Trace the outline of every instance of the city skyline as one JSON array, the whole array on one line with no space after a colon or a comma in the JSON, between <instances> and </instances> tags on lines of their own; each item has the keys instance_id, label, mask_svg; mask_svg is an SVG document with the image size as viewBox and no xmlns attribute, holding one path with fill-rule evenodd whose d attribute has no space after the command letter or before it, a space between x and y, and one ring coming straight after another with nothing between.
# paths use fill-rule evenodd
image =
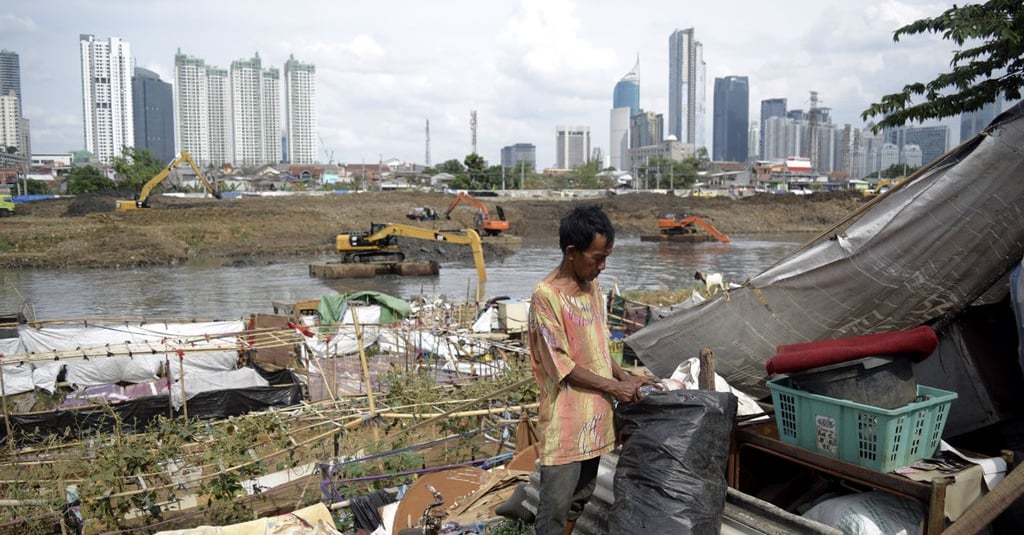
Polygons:
<instances>
[{"instance_id":1,"label":"city skyline","mask_svg":"<svg viewBox=\"0 0 1024 535\"><path fill-rule=\"evenodd\" d=\"M430 120L432 163L464 158L472 149L468 112L478 110L479 153L491 164L498 164L502 147L518 143L534 143L540 169L554 165L556 157L552 132L558 124L587 125L593 134L592 146L609 155L609 113L612 87L639 57L641 109L668 115L668 39L674 30L692 27L703 48L707 80L732 75L749 77L751 121L764 98L787 98L790 108L805 108L808 92L818 90L824 107L831 108L833 123L863 126L858 116L868 104L912 81L928 80L947 68L953 45L931 35L892 43L892 30L913 20L938 14L951 5L920 1L868 0L841 5L807 6L800 2L780 2L764 6L732 1L685 10L669 2L645 2L631 8L631 17L621 17L620 5L600 0L586 5L561 1L500 2L481 9L470 3L452 3L447 9L389 1L349 8L321 2L297 1L288 6L301 22L289 23L274 4L226 2L211 5L187 1L143 6L85 5L68 2L16 5L0 16L1 46L20 54L25 116L32 121L32 148L38 152L61 152L81 148L81 76L74 42L80 33L118 37L131 43L136 66L156 72L164 81L174 81L174 53L179 47L220 67L258 52L265 66L282 68L290 55L316 67L318 134L324 139L318 157L325 162L329 150L337 162L358 163L390 158L420 162L425 151L424 120ZM706 102L704 137L710 146L712 105Z\"/></svg>"}]
</instances>

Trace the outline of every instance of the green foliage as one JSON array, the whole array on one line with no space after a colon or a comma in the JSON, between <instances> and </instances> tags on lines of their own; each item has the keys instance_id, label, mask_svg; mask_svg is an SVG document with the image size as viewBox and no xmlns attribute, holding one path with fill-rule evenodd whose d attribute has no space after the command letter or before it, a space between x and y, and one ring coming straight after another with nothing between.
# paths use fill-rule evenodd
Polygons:
<instances>
[{"instance_id":1,"label":"green foliage","mask_svg":"<svg viewBox=\"0 0 1024 535\"><path fill-rule=\"evenodd\" d=\"M454 159L450 159L437 166L437 169L442 172L454 175L459 175L465 173L465 167L458 160Z\"/></svg>"},{"instance_id":2,"label":"green foliage","mask_svg":"<svg viewBox=\"0 0 1024 535\"><path fill-rule=\"evenodd\" d=\"M528 535L533 533L533 525L525 522L519 519L506 519L489 526L485 532L489 535Z\"/></svg>"},{"instance_id":3,"label":"green foliage","mask_svg":"<svg viewBox=\"0 0 1024 535\"><path fill-rule=\"evenodd\" d=\"M891 179L909 176L918 170L921 167L906 166L903 164L894 164L880 172L880 176L883 178L887 178Z\"/></svg>"},{"instance_id":4,"label":"green foliage","mask_svg":"<svg viewBox=\"0 0 1024 535\"><path fill-rule=\"evenodd\" d=\"M196 255L200 250L207 237L207 229L200 227L189 227L184 240L187 247L187 253L190 255Z\"/></svg>"},{"instance_id":5,"label":"green foliage","mask_svg":"<svg viewBox=\"0 0 1024 535\"><path fill-rule=\"evenodd\" d=\"M27 194L33 195L44 194L49 193L48 187L46 183L42 181L38 180L26 180L26 186Z\"/></svg>"},{"instance_id":6,"label":"green foliage","mask_svg":"<svg viewBox=\"0 0 1024 535\"><path fill-rule=\"evenodd\" d=\"M989 0L983 4L955 5L937 17L921 19L896 30L892 39L898 43L902 37L926 33L942 34L943 39L953 41L957 46L950 63L951 70L926 83L909 83L899 92L883 96L880 102L872 104L861 115L862 119L878 116L884 117L872 128L876 132L888 128L901 126L909 122L943 118L978 110L1002 96L1011 102L1021 98L1021 89L1024 85L1024 3L1019 0ZM915 101L915 97L923 97L925 101Z\"/></svg>"},{"instance_id":7,"label":"green foliage","mask_svg":"<svg viewBox=\"0 0 1024 535\"><path fill-rule=\"evenodd\" d=\"M76 167L68 174L68 178L66 182L67 188L67 192L74 195L113 190L115 186L114 182L105 176L101 171L94 167L90 166Z\"/></svg>"},{"instance_id":8,"label":"green foliage","mask_svg":"<svg viewBox=\"0 0 1024 535\"><path fill-rule=\"evenodd\" d=\"M123 147L122 156L113 158L113 166L120 179L119 190L133 192L141 190L143 185L162 171L166 164L157 160L148 149L137 149L133 147Z\"/></svg>"}]
</instances>

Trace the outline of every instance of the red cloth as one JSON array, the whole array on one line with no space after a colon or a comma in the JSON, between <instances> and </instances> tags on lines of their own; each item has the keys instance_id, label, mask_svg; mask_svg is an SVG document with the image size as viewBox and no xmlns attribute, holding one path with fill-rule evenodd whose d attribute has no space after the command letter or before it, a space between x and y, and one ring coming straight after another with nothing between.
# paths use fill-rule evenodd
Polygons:
<instances>
[{"instance_id":1,"label":"red cloth","mask_svg":"<svg viewBox=\"0 0 1024 535\"><path fill-rule=\"evenodd\" d=\"M836 364L870 356L891 355L904 355L919 363L933 353L938 344L937 336L930 326L922 326L910 330L889 332L860 336L778 346L776 354L765 363L768 374L799 372L818 367Z\"/></svg>"}]
</instances>

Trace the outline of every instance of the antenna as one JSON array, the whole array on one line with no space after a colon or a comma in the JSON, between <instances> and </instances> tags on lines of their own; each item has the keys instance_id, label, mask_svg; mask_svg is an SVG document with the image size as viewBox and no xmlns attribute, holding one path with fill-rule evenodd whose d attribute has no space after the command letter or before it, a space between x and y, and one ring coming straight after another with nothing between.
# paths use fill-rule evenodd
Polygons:
<instances>
[{"instance_id":1,"label":"antenna","mask_svg":"<svg viewBox=\"0 0 1024 535\"><path fill-rule=\"evenodd\" d=\"M470 123L472 138L472 153L477 153L477 110L471 110L470 117Z\"/></svg>"},{"instance_id":2,"label":"antenna","mask_svg":"<svg viewBox=\"0 0 1024 535\"><path fill-rule=\"evenodd\" d=\"M431 164L430 143L430 132L429 119L426 119L425 138L426 142L425 161L425 166L430 168Z\"/></svg>"}]
</instances>

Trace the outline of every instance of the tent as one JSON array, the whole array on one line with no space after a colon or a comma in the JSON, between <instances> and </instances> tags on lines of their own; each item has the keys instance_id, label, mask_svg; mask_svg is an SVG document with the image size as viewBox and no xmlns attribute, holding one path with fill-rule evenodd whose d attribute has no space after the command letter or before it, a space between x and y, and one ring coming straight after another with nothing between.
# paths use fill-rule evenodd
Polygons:
<instances>
[{"instance_id":1,"label":"tent","mask_svg":"<svg viewBox=\"0 0 1024 535\"><path fill-rule=\"evenodd\" d=\"M681 361L698 355L702 346L713 350L718 371L730 384L755 394L765 394L765 362L782 345L906 329L929 324L940 333L940 345L933 356L914 367L919 383L957 392L960 397L951 410L946 432L953 436L1005 419L1022 405L1017 395L1024 388L1009 294L1009 277L1024 255L1024 106L1019 103L996 118L990 126L743 285L694 308L671 313L625 339L648 369L661 376L669 376Z\"/></svg>"}]
</instances>

